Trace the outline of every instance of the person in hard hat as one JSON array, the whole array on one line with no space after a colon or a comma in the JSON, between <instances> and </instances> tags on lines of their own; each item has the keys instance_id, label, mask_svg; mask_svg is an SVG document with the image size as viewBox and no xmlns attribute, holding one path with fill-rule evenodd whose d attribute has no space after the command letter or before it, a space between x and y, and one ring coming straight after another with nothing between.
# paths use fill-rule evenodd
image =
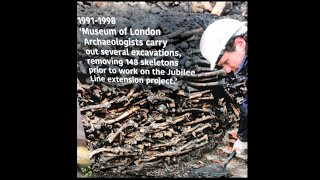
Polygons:
<instances>
[{"instance_id":1,"label":"person in hard hat","mask_svg":"<svg viewBox=\"0 0 320 180\"><path fill-rule=\"evenodd\" d=\"M237 78L245 79L245 84L248 89L247 82L248 68L247 66L248 62L247 49L248 46L247 41L247 27L246 22L241 22L237 20L233 19L221 19L214 22L207 27L202 36L200 42L200 50L203 57L210 61L211 65L211 69L213 69L217 66L222 66L227 73L233 72ZM237 134L238 139L236 141L233 146L233 150L236 150L237 156L246 159L247 155L247 111L247 91L244 96L244 100L241 106L241 110L240 117L239 126Z\"/></svg>"},{"instance_id":2,"label":"person in hard hat","mask_svg":"<svg viewBox=\"0 0 320 180\"><path fill-rule=\"evenodd\" d=\"M80 167L86 167L90 165L90 160L89 151L87 147L87 143L84 129L82 121L82 117L80 111L79 103L77 101L77 165Z\"/></svg>"}]
</instances>

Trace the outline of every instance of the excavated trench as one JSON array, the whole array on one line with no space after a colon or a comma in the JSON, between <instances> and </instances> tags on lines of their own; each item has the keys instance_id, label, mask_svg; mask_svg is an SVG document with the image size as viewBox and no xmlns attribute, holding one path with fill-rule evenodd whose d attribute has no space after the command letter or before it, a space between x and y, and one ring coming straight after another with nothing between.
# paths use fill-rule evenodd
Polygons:
<instances>
[{"instance_id":1,"label":"excavated trench","mask_svg":"<svg viewBox=\"0 0 320 180\"><path fill-rule=\"evenodd\" d=\"M226 131L238 127L238 115L239 105L246 89L243 82L239 81L232 75L225 76L223 71L215 69L211 72L209 62L202 57L198 47L202 33L209 24L220 18L234 18L242 21L247 20L247 2L236 1L227 3L220 16L209 13L216 3L212 2L203 4L199 2L166 1L168 2L152 1L150 2L78 2L77 9L77 17L114 17L117 23L103 24L78 24L77 39L78 97L89 149L92 153L92 170L97 177L185 177L194 169L204 166L213 162L220 162L227 157L225 153L219 151L217 147L223 145L222 141ZM137 80L147 78L156 80L160 76L151 74L144 75L137 73L141 69L156 70L174 73L161 75L161 78L169 80L165 84L141 83L137 81L127 82L123 81L119 82L120 78ZM246 177L246 163L238 158L230 162L231 177ZM146 35L135 35L131 34L123 35L115 34L111 29L119 30L127 27L134 32L138 29L149 29ZM109 53L118 50L119 54L104 55L97 53L88 56L86 51L95 49L98 53L105 49ZM105 29L104 35L93 35L85 29ZM132 69L133 65L136 69L129 73L111 73L108 68L114 69L119 72L123 69ZM95 78L114 79L109 82L91 82L93 74ZM135 64L134 58L139 61L153 59L146 64ZM107 41L111 43L123 41L122 45L106 45ZM135 54L125 53L142 50L144 54ZM157 44L149 46L141 42L149 41ZM106 69L103 73L99 73L97 67ZM194 76L189 76L186 72L195 72ZM106 40L100 43L95 39ZM110 18L103 21L111 22ZM178 75L185 72L185 76ZM170 51L172 55L166 56Z\"/></svg>"}]
</instances>

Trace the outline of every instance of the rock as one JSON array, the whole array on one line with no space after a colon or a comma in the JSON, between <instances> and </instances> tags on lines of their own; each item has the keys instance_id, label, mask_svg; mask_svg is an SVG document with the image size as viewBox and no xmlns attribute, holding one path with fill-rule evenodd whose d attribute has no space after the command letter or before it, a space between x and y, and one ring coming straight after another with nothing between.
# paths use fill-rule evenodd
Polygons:
<instances>
[{"instance_id":1,"label":"rock","mask_svg":"<svg viewBox=\"0 0 320 180\"><path fill-rule=\"evenodd\" d=\"M150 12L156 14L156 13L160 13L161 11L161 10L157 5L153 4L152 3Z\"/></svg>"},{"instance_id":2,"label":"rock","mask_svg":"<svg viewBox=\"0 0 320 180\"><path fill-rule=\"evenodd\" d=\"M210 12L212 11L213 7L211 3L207 1L205 2L201 2L201 4L203 4L204 9Z\"/></svg>"},{"instance_id":3,"label":"rock","mask_svg":"<svg viewBox=\"0 0 320 180\"><path fill-rule=\"evenodd\" d=\"M163 4L168 7L172 6L174 3L174 1L164 1Z\"/></svg>"},{"instance_id":4,"label":"rock","mask_svg":"<svg viewBox=\"0 0 320 180\"><path fill-rule=\"evenodd\" d=\"M189 10L188 5L184 4L186 3L181 3L180 6L183 10L184 12L188 12Z\"/></svg>"},{"instance_id":5,"label":"rock","mask_svg":"<svg viewBox=\"0 0 320 180\"><path fill-rule=\"evenodd\" d=\"M176 45L182 49L187 49L189 47L187 42L184 41L180 43L181 44Z\"/></svg>"},{"instance_id":6,"label":"rock","mask_svg":"<svg viewBox=\"0 0 320 180\"><path fill-rule=\"evenodd\" d=\"M176 46L175 46L171 44L170 44L166 46L165 50L170 51L175 51L176 50Z\"/></svg>"},{"instance_id":7,"label":"rock","mask_svg":"<svg viewBox=\"0 0 320 180\"><path fill-rule=\"evenodd\" d=\"M99 8L104 8L110 5L110 2L103 2L97 1L99 2L94 2L94 5Z\"/></svg>"},{"instance_id":8,"label":"rock","mask_svg":"<svg viewBox=\"0 0 320 180\"><path fill-rule=\"evenodd\" d=\"M118 17L117 20L117 27L118 29L122 29L126 27L133 27L131 25L131 21L130 21L126 18Z\"/></svg>"},{"instance_id":9,"label":"rock","mask_svg":"<svg viewBox=\"0 0 320 180\"><path fill-rule=\"evenodd\" d=\"M147 26L151 28L152 29L156 29L160 26L160 22L158 18L154 17L150 17L149 22Z\"/></svg>"},{"instance_id":10,"label":"rock","mask_svg":"<svg viewBox=\"0 0 320 180\"><path fill-rule=\"evenodd\" d=\"M190 68L192 64L193 63L189 60L188 59L185 63L185 68Z\"/></svg>"},{"instance_id":11,"label":"rock","mask_svg":"<svg viewBox=\"0 0 320 180\"><path fill-rule=\"evenodd\" d=\"M160 7L162 8L160 9L167 10L169 9L163 4L163 1L162 3L161 1L156 4Z\"/></svg>"},{"instance_id":12,"label":"rock","mask_svg":"<svg viewBox=\"0 0 320 180\"><path fill-rule=\"evenodd\" d=\"M226 2L216 2L214 8L213 6L213 11L212 9L211 14L214 14L220 16L224 11L226 6Z\"/></svg>"},{"instance_id":13,"label":"rock","mask_svg":"<svg viewBox=\"0 0 320 180\"><path fill-rule=\"evenodd\" d=\"M150 12L151 10L151 6L145 2L140 2L140 7L146 12Z\"/></svg>"},{"instance_id":14,"label":"rock","mask_svg":"<svg viewBox=\"0 0 320 180\"><path fill-rule=\"evenodd\" d=\"M82 61L78 61L78 63L79 71L84 74L87 74L87 69Z\"/></svg>"},{"instance_id":15,"label":"rock","mask_svg":"<svg viewBox=\"0 0 320 180\"><path fill-rule=\"evenodd\" d=\"M225 6L225 9L223 13L230 13L232 11L233 7L233 3L231 2L227 2Z\"/></svg>"},{"instance_id":16,"label":"rock","mask_svg":"<svg viewBox=\"0 0 320 180\"><path fill-rule=\"evenodd\" d=\"M191 8L193 12L198 12L202 13L204 8L204 5L200 3L193 3Z\"/></svg>"},{"instance_id":17,"label":"rock","mask_svg":"<svg viewBox=\"0 0 320 180\"><path fill-rule=\"evenodd\" d=\"M211 12L213 8L213 7L212 3L208 2L209 1L205 1L203 2L197 2L192 4L192 10L195 12L203 12L205 10Z\"/></svg>"},{"instance_id":18,"label":"rock","mask_svg":"<svg viewBox=\"0 0 320 180\"><path fill-rule=\"evenodd\" d=\"M137 2L129 2L127 3L131 6L134 6L139 3Z\"/></svg>"}]
</instances>

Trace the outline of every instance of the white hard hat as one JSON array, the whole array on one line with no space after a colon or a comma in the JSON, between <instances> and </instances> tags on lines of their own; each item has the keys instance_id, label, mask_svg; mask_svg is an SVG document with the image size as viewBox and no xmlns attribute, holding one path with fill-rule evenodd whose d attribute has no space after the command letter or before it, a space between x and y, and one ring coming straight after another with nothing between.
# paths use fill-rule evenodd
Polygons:
<instances>
[{"instance_id":1,"label":"white hard hat","mask_svg":"<svg viewBox=\"0 0 320 180\"><path fill-rule=\"evenodd\" d=\"M215 67L217 60L221 52L225 47L230 38L236 34L242 34L246 32L247 30L247 26L245 26L246 22L241 22L237 20L233 19L220 19L210 24L204 32L201 38L200 43L200 49L202 56L206 58L211 64L211 71Z\"/></svg>"}]
</instances>

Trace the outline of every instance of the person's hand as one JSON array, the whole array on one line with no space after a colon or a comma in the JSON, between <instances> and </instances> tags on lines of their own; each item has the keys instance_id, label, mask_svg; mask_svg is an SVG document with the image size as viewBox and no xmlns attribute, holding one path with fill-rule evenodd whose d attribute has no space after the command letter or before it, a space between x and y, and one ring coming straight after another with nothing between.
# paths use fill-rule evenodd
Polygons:
<instances>
[{"instance_id":1,"label":"person's hand","mask_svg":"<svg viewBox=\"0 0 320 180\"><path fill-rule=\"evenodd\" d=\"M231 150L235 150L238 156L239 155L247 155L247 142L243 142L239 139L237 139L233 146L233 149Z\"/></svg>"},{"instance_id":2,"label":"person's hand","mask_svg":"<svg viewBox=\"0 0 320 180\"><path fill-rule=\"evenodd\" d=\"M77 163L78 165L83 167L91 165L90 164L90 157L88 148L84 146L77 146Z\"/></svg>"}]
</instances>

